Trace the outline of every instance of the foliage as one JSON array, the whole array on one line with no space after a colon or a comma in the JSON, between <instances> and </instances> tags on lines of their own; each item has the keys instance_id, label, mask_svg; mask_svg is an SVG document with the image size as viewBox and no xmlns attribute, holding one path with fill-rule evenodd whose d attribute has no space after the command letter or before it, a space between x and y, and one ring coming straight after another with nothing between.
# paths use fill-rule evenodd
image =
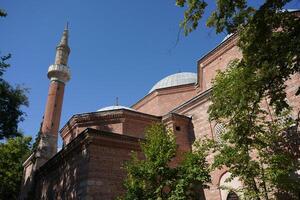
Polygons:
<instances>
[{"instance_id":1,"label":"foliage","mask_svg":"<svg viewBox=\"0 0 300 200\"><path fill-rule=\"evenodd\" d=\"M12 139L8 139L6 143L1 143L0 146L0 199L17 199L19 193L22 176L23 168L22 164L29 155L31 151L30 148L32 147L30 146L31 138L29 137L17 137Z\"/></svg>"},{"instance_id":2,"label":"foliage","mask_svg":"<svg viewBox=\"0 0 300 200\"><path fill-rule=\"evenodd\" d=\"M0 17L6 17L7 15L8 14L4 11L6 10L0 9Z\"/></svg>"},{"instance_id":3,"label":"foliage","mask_svg":"<svg viewBox=\"0 0 300 200\"><path fill-rule=\"evenodd\" d=\"M210 182L209 168L206 159L209 143L204 143L198 142L194 152L190 152L184 155L182 162L175 167L174 164L174 159L176 155L176 145L175 138L172 132L164 127L162 124L155 124L146 131L146 140L141 145L143 155L144 153L144 158L140 159L137 154L133 154L132 160L125 166L127 173L127 178L125 181L125 187L127 191L123 199L168 199L172 200L185 199L192 199L197 193L194 189L195 186L207 187L207 183Z\"/></svg>"},{"instance_id":4,"label":"foliage","mask_svg":"<svg viewBox=\"0 0 300 200\"><path fill-rule=\"evenodd\" d=\"M0 199L17 199L18 197L21 184L23 168L22 164L31 152L31 144L30 146L31 138L29 137L23 137L21 133L17 130L18 128L18 123L23 120L24 113L21 109L21 106L28 106L28 101L26 95L26 89L22 88L19 86L13 87L6 81L3 78L4 73L10 66L7 62L8 59L11 58L11 54L0 57L0 140L7 139L4 143L0 143ZM4 10L0 9L0 17L4 17L8 14Z\"/></svg>"},{"instance_id":5,"label":"foliage","mask_svg":"<svg viewBox=\"0 0 300 200\"><path fill-rule=\"evenodd\" d=\"M217 152L214 162L214 166L219 168L226 166L232 174L232 178L239 177L244 184L244 196L250 199L269 199L276 193L288 193L292 196L296 194L300 189L300 183L298 178L290 176L300 169L298 159L300 154L295 150L300 146L297 143L293 145L293 140L297 139L298 133L290 127L295 127L295 121L288 117L289 111L286 110L277 115L272 114L271 109L266 102L267 95L259 90L255 84L250 84L257 81L256 73L252 73L251 68L241 67L238 61L233 61L226 72L219 72L216 78L213 90L212 100L212 104L210 108L210 114L211 120L221 121L225 124L226 130L221 137L221 143L216 147Z\"/></svg>"},{"instance_id":6,"label":"foliage","mask_svg":"<svg viewBox=\"0 0 300 200\"><path fill-rule=\"evenodd\" d=\"M24 113L21 109L21 106L26 106L28 105L28 101L26 95L25 96L26 90L18 85L16 88L13 87L7 82L0 77L0 139L13 137L22 135L18 132L18 124L19 122L24 120L23 115L24 117Z\"/></svg>"},{"instance_id":7,"label":"foliage","mask_svg":"<svg viewBox=\"0 0 300 200\"><path fill-rule=\"evenodd\" d=\"M19 86L13 87L8 82L3 79L3 75L6 69L11 66L7 62L8 59L11 58L11 54L0 57L0 140L5 138L9 138L22 135L18 131L18 123L24 120L23 116L25 113L21 110L21 106L28 106L28 100L26 96L27 90ZM6 16L6 12L0 9L0 16Z\"/></svg>"},{"instance_id":8,"label":"foliage","mask_svg":"<svg viewBox=\"0 0 300 200\"><path fill-rule=\"evenodd\" d=\"M247 0L217 0L217 7L206 22L208 26L215 27L217 33L224 31L238 35L238 45L242 52L242 58L231 63L225 72L220 72L215 79L212 95L212 104L209 110L211 120L225 123L226 130L221 137L221 143L217 146L214 167L227 166L232 175L231 179L238 176L245 184L244 192L246 198L253 199L271 199L275 193L288 193L292 197L299 189L299 179L292 175L299 169L299 141L299 133L297 129L299 125L299 119L291 119L289 114L291 110L286 97L286 82L295 74L300 72L300 17L294 13L284 10L284 6L292 0L271 0L261 1L257 8L250 6ZM184 29L186 35L197 28L198 22L203 14L207 3L203 0L176 0L178 6L187 7L181 25ZM299 95L300 89L297 85L299 91L294 95Z\"/></svg>"},{"instance_id":9,"label":"foliage","mask_svg":"<svg viewBox=\"0 0 300 200\"><path fill-rule=\"evenodd\" d=\"M300 17L283 9L286 4L292 0L269 0L265 1L257 8L250 6L248 1L244 0L236 0L232 1L224 0L217 0L217 9L212 13L207 22L208 26L216 28L216 32L219 33L225 30L229 33L238 33L239 37L238 45L242 51L243 55L240 65L246 67L253 68L253 72L260 78L257 81L261 90L267 92L270 99L270 104L273 105L278 113L282 110L288 108L285 91L285 81L289 79L291 75L300 72L300 21ZM182 7L187 6L184 16L184 19L181 25L184 29L186 35L198 27L198 22L201 18L205 10L207 3L203 0L176 0L177 5Z\"/></svg>"},{"instance_id":10,"label":"foliage","mask_svg":"<svg viewBox=\"0 0 300 200\"><path fill-rule=\"evenodd\" d=\"M36 152L41 139L41 135L42 133L43 132L39 131L36 136L32 145L32 152Z\"/></svg>"}]
</instances>

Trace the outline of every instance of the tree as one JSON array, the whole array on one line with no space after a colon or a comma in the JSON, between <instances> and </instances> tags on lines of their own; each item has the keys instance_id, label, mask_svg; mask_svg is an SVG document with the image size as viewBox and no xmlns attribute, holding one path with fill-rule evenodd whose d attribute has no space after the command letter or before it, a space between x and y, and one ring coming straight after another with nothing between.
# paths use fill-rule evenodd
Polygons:
<instances>
[{"instance_id":1,"label":"tree","mask_svg":"<svg viewBox=\"0 0 300 200\"><path fill-rule=\"evenodd\" d=\"M11 54L0 57L0 140L6 139L4 143L0 143L0 199L17 199L18 197L21 186L22 175L23 169L23 163L28 156L31 152L31 144L30 146L31 138L29 137L23 137L21 133L18 130L18 123L23 120L24 113L21 109L21 106L28 106L28 101L26 95L26 89L19 86L13 87L8 82L3 79L3 75L7 68L11 67L7 62L8 59L11 58ZM0 17L4 17L8 14L5 11L0 9Z\"/></svg>"},{"instance_id":2,"label":"tree","mask_svg":"<svg viewBox=\"0 0 300 200\"><path fill-rule=\"evenodd\" d=\"M7 14L4 10L0 9L0 17L5 17Z\"/></svg>"},{"instance_id":3,"label":"tree","mask_svg":"<svg viewBox=\"0 0 300 200\"><path fill-rule=\"evenodd\" d=\"M242 52L243 58L233 61L225 72L220 72L215 79L212 94L212 104L209 109L210 119L224 123L226 129L221 138L221 143L217 146L214 167L227 166L233 177L239 177L244 184L244 196L251 199L269 199L281 193L289 194L292 198L296 198L299 191L299 178L293 178L293 174L300 168L299 157L300 159L299 148L299 133L297 129L299 125L299 117L289 118L291 108L286 99L286 82L293 75L300 72L300 17L287 11L283 7L291 0L266 0L257 8L250 6L247 0L217 0L217 9L211 15L207 22L208 26L215 27L217 33L224 31L237 34L239 38L238 45ZM187 6L182 24L186 35L197 28L198 22L201 18L207 5L204 0L176 0L178 6ZM294 95L299 95L300 90L298 85L298 92Z\"/></svg>"},{"instance_id":4,"label":"tree","mask_svg":"<svg viewBox=\"0 0 300 200\"><path fill-rule=\"evenodd\" d=\"M237 33L239 37L238 45L242 51L243 57L239 65L251 68L253 72L257 73L259 88L267 93L270 99L270 105L275 106L277 113L289 107L286 101L285 86L285 82L292 75L300 72L300 47L300 18L294 14L284 10L284 6L292 0L265 0L257 9L248 5L248 1L244 0L235 0L231 1L223 0L217 0L217 9L212 13L207 22L208 27L215 27L217 33L224 31L228 33ZM197 28L198 22L201 18L207 5L206 1L202 0L176 0L177 5L182 7L187 6L187 9L184 14L184 19L181 24L184 29L186 35Z\"/></svg>"},{"instance_id":5,"label":"tree","mask_svg":"<svg viewBox=\"0 0 300 200\"><path fill-rule=\"evenodd\" d=\"M23 167L22 165L26 158L30 155L31 151L31 144L30 146L31 138L29 137L17 137L15 138L8 139L6 143L1 143L0 146L0 199L17 199L21 185Z\"/></svg>"},{"instance_id":6,"label":"tree","mask_svg":"<svg viewBox=\"0 0 300 200\"><path fill-rule=\"evenodd\" d=\"M277 115L270 113L269 107L261 105L266 95L261 96L258 88L252 86L251 83L256 81L256 75L252 73L250 68L246 68L237 67L238 61L231 63L227 71L219 73L215 80L212 97L212 104L210 108L210 114L211 120L215 120L221 122L225 125L226 129L221 137L221 143L216 147L217 153L214 158L214 166L219 168L226 166L232 174L231 178L238 177L244 183L243 193L247 199L270 199L275 195L282 193L287 193L293 198L297 199L297 194L300 189L300 179L296 179L295 173L299 168L299 163L298 159L300 154L296 150L300 144L293 144L298 134L293 130L295 126L295 121L288 116L288 110Z\"/></svg>"},{"instance_id":7,"label":"tree","mask_svg":"<svg viewBox=\"0 0 300 200\"><path fill-rule=\"evenodd\" d=\"M187 153L179 164L175 167L170 164L176 155L176 143L173 133L161 124L155 124L146 131L146 136L145 141L141 144L142 152L144 158L139 158L137 154L133 154L132 160L126 164L125 168L127 172L127 177L125 181L126 194L122 199L168 199L172 200L187 199L194 199L197 192L194 186L209 187L206 185L210 182L209 167L205 159L207 155L210 144L198 142L195 146L195 151Z\"/></svg>"},{"instance_id":8,"label":"tree","mask_svg":"<svg viewBox=\"0 0 300 200\"><path fill-rule=\"evenodd\" d=\"M10 67L10 66L7 62L8 59L11 58L11 54L0 57L0 140L5 138L9 138L22 135L18 131L18 123L24 120L23 116L25 113L21 110L21 106L28 106L28 100L26 94L27 90L19 86L15 87L11 86L8 82L3 79L3 75L6 69ZM0 17L6 17L6 12L0 9Z\"/></svg>"}]
</instances>

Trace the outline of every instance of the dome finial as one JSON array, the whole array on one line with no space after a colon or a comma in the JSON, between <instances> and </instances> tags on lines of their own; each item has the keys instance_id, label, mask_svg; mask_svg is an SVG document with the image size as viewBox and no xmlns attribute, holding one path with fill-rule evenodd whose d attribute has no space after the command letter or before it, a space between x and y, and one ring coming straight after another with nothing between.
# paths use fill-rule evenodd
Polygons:
<instances>
[{"instance_id":1,"label":"dome finial","mask_svg":"<svg viewBox=\"0 0 300 200\"><path fill-rule=\"evenodd\" d=\"M119 106L119 99L120 98L116 97L116 104L114 105Z\"/></svg>"}]
</instances>

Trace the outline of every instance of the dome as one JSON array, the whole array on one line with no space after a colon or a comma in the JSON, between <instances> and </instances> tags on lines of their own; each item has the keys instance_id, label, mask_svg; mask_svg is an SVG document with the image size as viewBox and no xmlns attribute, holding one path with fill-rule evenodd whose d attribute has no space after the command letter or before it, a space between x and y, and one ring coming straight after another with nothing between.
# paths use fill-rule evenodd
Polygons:
<instances>
[{"instance_id":1,"label":"dome","mask_svg":"<svg viewBox=\"0 0 300 200\"><path fill-rule=\"evenodd\" d=\"M113 105L115 106L110 106L102 108L96 111L107 111L114 110L123 109L130 110L134 111L134 109L124 106L117 105L119 106Z\"/></svg>"},{"instance_id":2,"label":"dome","mask_svg":"<svg viewBox=\"0 0 300 200\"><path fill-rule=\"evenodd\" d=\"M196 73L186 72L180 72L182 73L178 73L170 75L157 82L151 89L149 92L150 93L156 89L165 88L182 85L194 83L198 82L197 81L197 75Z\"/></svg>"}]
</instances>

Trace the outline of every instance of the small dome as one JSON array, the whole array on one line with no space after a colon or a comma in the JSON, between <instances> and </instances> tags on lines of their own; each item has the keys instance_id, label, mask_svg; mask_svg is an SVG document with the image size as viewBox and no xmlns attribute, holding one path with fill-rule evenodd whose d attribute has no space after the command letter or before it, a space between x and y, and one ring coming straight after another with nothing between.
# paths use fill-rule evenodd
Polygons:
<instances>
[{"instance_id":1,"label":"small dome","mask_svg":"<svg viewBox=\"0 0 300 200\"><path fill-rule=\"evenodd\" d=\"M110 106L102 108L96 111L107 111L114 110L123 109L130 110L134 111L134 109L124 106L117 105L119 106L113 105L115 106Z\"/></svg>"},{"instance_id":2,"label":"small dome","mask_svg":"<svg viewBox=\"0 0 300 200\"><path fill-rule=\"evenodd\" d=\"M198 82L197 81L197 75L196 73L186 72L180 72L182 73L178 73L170 75L164 78L155 84L149 92L150 93L156 89L165 88L182 85L194 83Z\"/></svg>"}]
</instances>

